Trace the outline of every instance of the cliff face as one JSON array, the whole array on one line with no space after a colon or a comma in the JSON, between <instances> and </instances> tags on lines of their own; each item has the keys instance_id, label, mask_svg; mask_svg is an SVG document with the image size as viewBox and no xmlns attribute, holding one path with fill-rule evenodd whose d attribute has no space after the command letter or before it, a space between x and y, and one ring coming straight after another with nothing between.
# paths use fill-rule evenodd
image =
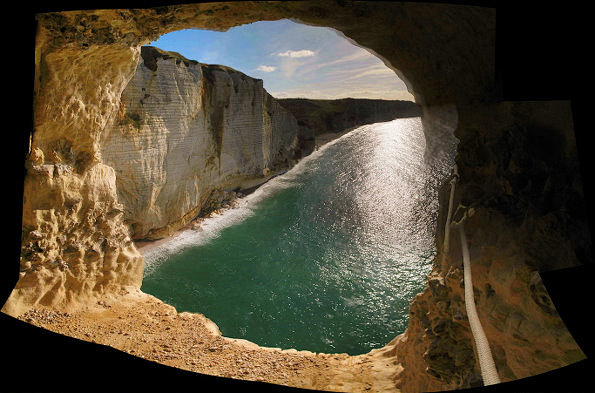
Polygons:
<instances>
[{"instance_id":1,"label":"cliff face","mask_svg":"<svg viewBox=\"0 0 595 393\"><path fill-rule=\"evenodd\" d=\"M337 132L362 125L388 121L398 118L422 116L420 107L413 102L396 100L362 99L355 99L351 98L332 100L293 98L277 99L281 105L295 116L300 127L299 137L302 154L307 154L313 150L315 137L322 134Z\"/></svg>"},{"instance_id":2,"label":"cliff face","mask_svg":"<svg viewBox=\"0 0 595 393\"><path fill-rule=\"evenodd\" d=\"M124 207L123 219L129 224L134 238L157 238L166 236L185 224L198 213L203 203L214 189L232 189L241 187L243 181L261 178L272 170L288 167L293 159L297 142L297 121L263 89L262 82L227 67L201 64L178 55L150 47L142 47L141 58L133 78L123 92L119 110L102 136L101 155L103 162L115 169L118 200Z\"/></svg>"},{"instance_id":3,"label":"cliff face","mask_svg":"<svg viewBox=\"0 0 595 393\"><path fill-rule=\"evenodd\" d=\"M349 98L333 100L293 98L277 99L281 105L295 116L297 120L312 129L315 135L331 132L337 132L349 128L361 125L387 121L399 118L422 116L420 107L411 101L370 99L357 99Z\"/></svg>"}]
</instances>

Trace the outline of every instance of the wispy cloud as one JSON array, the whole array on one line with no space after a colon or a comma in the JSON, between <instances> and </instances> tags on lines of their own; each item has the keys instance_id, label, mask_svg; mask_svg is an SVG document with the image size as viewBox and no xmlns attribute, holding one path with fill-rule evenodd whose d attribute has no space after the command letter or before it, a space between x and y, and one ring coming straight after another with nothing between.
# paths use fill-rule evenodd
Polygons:
<instances>
[{"instance_id":1,"label":"wispy cloud","mask_svg":"<svg viewBox=\"0 0 595 393\"><path fill-rule=\"evenodd\" d=\"M314 86L304 86L296 88L279 91L272 91L268 92L274 97L279 98L295 98L326 99L335 99L351 97L354 98L389 99L414 101L414 97L406 90L398 90L389 87L385 88L381 86L355 86L352 88L341 86L329 87L327 86L323 89L318 89Z\"/></svg>"},{"instance_id":2,"label":"wispy cloud","mask_svg":"<svg viewBox=\"0 0 595 393\"><path fill-rule=\"evenodd\" d=\"M272 72L276 70L278 68L274 66L263 65L259 65L256 69L256 70L264 72Z\"/></svg>"},{"instance_id":3,"label":"wispy cloud","mask_svg":"<svg viewBox=\"0 0 595 393\"><path fill-rule=\"evenodd\" d=\"M367 59L371 57L370 53L365 50L358 48L355 52L334 60L326 62L314 64L308 67L306 67L302 70L302 74L309 73L324 67L327 67L347 62L355 62Z\"/></svg>"},{"instance_id":4,"label":"wispy cloud","mask_svg":"<svg viewBox=\"0 0 595 393\"><path fill-rule=\"evenodd\" d=\"M306 57L310 57L315 55L315 52L311 50L301 50L297 51L287 50L288 51L278 53L277 56L284 57L299 58Z\"/></svg>"},{"instance_id":5,"label":"wispy cloud","mask_svg":"<svg viewBox=\"0 0 595 393\"><path fill-rule=\"evenodd\" d=\"M343 73L345 81L362 78L368 76L388 76L395 77L396 75L392 70L388 68L381 64L376 64L357 70L346 70L336 71L332 74L338 74Z\"/></svg>"},{"instance_id":6,"label":"wispy cloud","mask_svg":"<svg viewBox=\"0 0 595 393\"><path fill-rule=\"evenodd\" d=\"M355 45L336 32L326 28L303 25L287 20L254 23L235 27L225 32L219 32L203 30L180 30L161 37L158 42L163 42L166 46L155 45L165 50L177 51L188 58L209 64L223 64L263 80L265 88L275 96L323 98L357 97L364 98L386 98L391 99L408 95L406 86L395 73L384 67L383 62L370 51Z\"/></svg>"},{"instance_id":7,"label":"wispy cloud","mask_svg":"<svg viewBox=\"0 0 595 393\"><path fill-rule=\"evenodd\" d=\"M303 49L298 51L288 50L284 52L279 52L275 54L280 58L279 67L281 71L286 78L293 78L296 71L300 68L310 63L317 60L316 52L312 50L307 49Z\"/></svg>"}]
</instances>

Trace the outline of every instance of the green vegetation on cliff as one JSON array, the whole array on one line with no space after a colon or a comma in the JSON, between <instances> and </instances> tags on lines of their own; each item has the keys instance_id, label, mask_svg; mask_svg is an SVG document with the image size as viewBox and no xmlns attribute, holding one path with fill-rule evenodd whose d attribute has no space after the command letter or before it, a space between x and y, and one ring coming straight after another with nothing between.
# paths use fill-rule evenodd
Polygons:
<instances>
[{"instance_id":1,"label":"green vegetation on cliff","mask_svg":"<svg viewBox=\"0 0 595 393\"><path fill-rule=\"evenodd\" d=\"M298 124L309 128L313 131L315 136L330 132L338 132L353 127L366 124L388 121L398 118L419 117L421 113L420 108L416 103L410 101L348 98L331 100L323 99L290 98L276 100L297 118Z\"/></svg>"}]
</instances>

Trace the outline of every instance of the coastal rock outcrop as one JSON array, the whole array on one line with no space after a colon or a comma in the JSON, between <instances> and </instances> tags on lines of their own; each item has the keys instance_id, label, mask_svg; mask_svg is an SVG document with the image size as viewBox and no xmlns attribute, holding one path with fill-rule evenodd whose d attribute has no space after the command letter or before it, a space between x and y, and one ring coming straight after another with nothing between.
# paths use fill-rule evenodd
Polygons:
<instances>
[{"instance_id":1,"label":"coastal rock outcrop","mask_svg":"<svg viewBox=\"0 0 595 393\"><path fill-rule=\"evenodd\" d=\"M283 98L276 101L296 117L300 126L299 137L302 154L309 152L314 148L316 136L326 133L334 133L362 125L388 121L398 118L415 117L421 116L420 107L415 103L410 101L352 98L336 99L332 100L299 98Z\"/></svg>"},{"instance_id":2,"label":"coastal rock outcrop","mask_svg":"<svg viewBox=\"0 0 595 393\"><path fill-rule=\"evenodd\" d=\"M263 178L270 173L290 167L297 149L297 121L264 90L262 82L225 66L200 64L175 53L144 46L141 50L141 58L134 76L122 94L120 108L102 135L101 154L103 162L115 169L118 201L124 205L123 219L130 226L132 238L151 239L164 237L183 226L196 216L204 202L215 189L237 189L247 182Z\"/></svg>"}]
</instances>

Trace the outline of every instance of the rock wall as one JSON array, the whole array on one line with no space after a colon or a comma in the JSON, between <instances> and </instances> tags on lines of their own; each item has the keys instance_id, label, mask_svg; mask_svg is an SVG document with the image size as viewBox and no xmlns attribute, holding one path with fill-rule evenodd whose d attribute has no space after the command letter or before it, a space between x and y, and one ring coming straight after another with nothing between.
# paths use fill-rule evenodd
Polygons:
<instances>
[{"instance_id":1,"label":"rock wall","mask_svg":"<svg viewBox=\"0 0 595 393\"><path fill-rule=\"evenodd\" d=\"M455 188L453 220L463 222L471 256L474 292L479 317L491 347L499 377L504 382L547 372L584 359L584 355L560 318L538 273L562 267L575 266L588 259L591 247L589 229L581 216L584 212L582 184L576 153L576 144L572 128L571 108L568 102L509 102L500 104L459 108L459 123L455 134L460 140L456 159L459 175ZM462 258L458 230L451 229L448 253L444 254L444 236L451 184L447 182L441 188L436 244L438 254L428 278L427 289L416 297L410 307L410 321L407 331L384 348L386 356L396 356L402 363L404 370L398 377L403 392L429 391L481 386L482 382L465 309ZM432 128L434 112L425 112L426 128ZM443 111L436 115L437 129L445 118Z\"/></svg>"},{"instance_id":2,"label":"rock wall","mask_svg":"<svg viewBox=\"0 0 595 393\"><path fill-rule=\"evenodd\" d=\"M115 169L118 200L124 207L124 220L130 227L133 238L152 239L167 236L193 218L214 189L239 189L244 181L261 178L272 170L289 167L294 157L297 144L297 122L263 88L262 80L254 79L227 67L201 64L184 58L178 54L144 46L141 50L141 58L134 76L123 93L120 108L102 136L101 155L103 162Z\"/></svg>"},{"instance_id":3,"label":"rock wall","mask_svg":"<svg viewBox=\"0 0 595 393\"><path fill-rule=\"evenodd\" d=\"M40 60L35 82L36 91L34 113L35 135L26 164L23 205L21 256L19 279L3 310L11 314L19 314L37 303L66 307L73 305L82 306L107 293L117 293L124 286L140 287L143 270L143 258L134 247L122 219L123 209L116 196L115 170L101 162L98 152L100 132L104 129L137 62L141 48L132 48L126 44L115 44L119 49L115 51L108 45L98 45L87 49L83 57L78 49L64 47L40 57L40 47L36 47L36 58ZM44 35L40 35L37 42L42 45Z\"/></svg>"}]
</instances>

